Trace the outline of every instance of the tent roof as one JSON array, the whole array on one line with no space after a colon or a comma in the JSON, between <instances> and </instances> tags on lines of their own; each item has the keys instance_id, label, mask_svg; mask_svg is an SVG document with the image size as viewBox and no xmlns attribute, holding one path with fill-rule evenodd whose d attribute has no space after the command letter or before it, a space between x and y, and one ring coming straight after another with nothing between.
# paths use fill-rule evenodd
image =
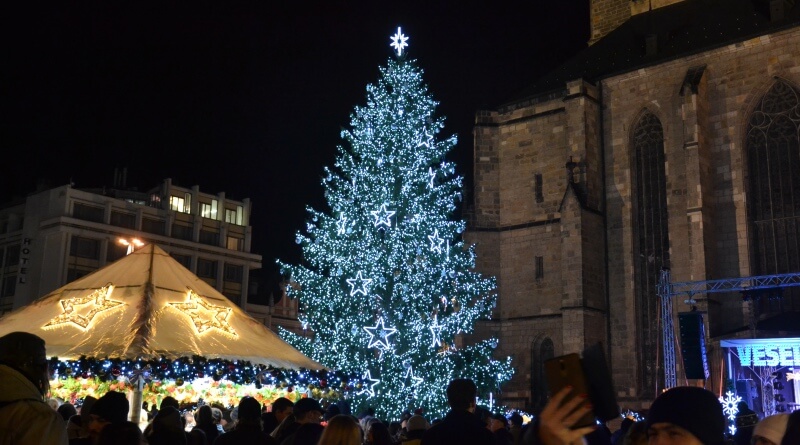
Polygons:
<instances>
[{"instance_id":1,"label":"tent roof","mask_svg":"<svg viewBox=\"0 0 800 445\"><path fill-rule=\"evenodd\" d=\"M292 369L321 369L322 365L312 360L284 341L212 287L185 268L161 248L152 244L143 247L117 261L60 288L28 305L10 313L0 319L0 336L16 331L30 332L45 339L48 356L56 356L62 359L76 359L82 356L101 358L174 358L197 355L212 358L249 361L254 363Z\"/></svg>"}]
</instances>

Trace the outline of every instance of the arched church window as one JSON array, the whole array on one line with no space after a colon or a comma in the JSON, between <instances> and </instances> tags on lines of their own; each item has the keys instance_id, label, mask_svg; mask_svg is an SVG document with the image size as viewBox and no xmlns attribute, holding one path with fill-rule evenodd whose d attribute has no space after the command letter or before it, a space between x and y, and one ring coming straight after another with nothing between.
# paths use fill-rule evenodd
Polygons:
<instances>
[{"instance_id":1,"label":"arched church window","mask_svg":"<svg viewBox=\"0 0 800 445\"><path fill-rule=\"evenodd\" d=\"M659 303L656 292L656 285L662 268L669 266L668 215L666 197L665 155L663 130L660 120L649 111L645 111L635 125L632 133L634 192L634 217L635 291L636 299L635 304L638 345L636 349L639 360L639 392L641 396L654 397L657 380L663 373L659 371L657 356L659 336L658 309Z\"/></svg>"},{"instance_id":2,"label":"arched church window","mask_svg":"<svg viewBox=\"0 0 800 445\"><path fill-rule=\"evenodd\" d=\"M544 369L544 362L549 359L554 357L554 346L553 342L548 336L532 345L531 376L531 408L534 413L539 413L547 402L548 390Z\"/></svg>"},{"instance_id":3,"label":"arched church window","mask_svg":"<svg viewBox=\"0 0 800 445\"><path fill-rule=\"evenodd\" d=\"M751 275L766 275L800 271L800 134L800 91L784 81L778 80L757 104L748 122L746 136L746 148L749 171L748 191L751 264ZM760 310L800 310L800 299L795 288L785 289L782 308L762 301Z\"/></svg>"}]
</instances>

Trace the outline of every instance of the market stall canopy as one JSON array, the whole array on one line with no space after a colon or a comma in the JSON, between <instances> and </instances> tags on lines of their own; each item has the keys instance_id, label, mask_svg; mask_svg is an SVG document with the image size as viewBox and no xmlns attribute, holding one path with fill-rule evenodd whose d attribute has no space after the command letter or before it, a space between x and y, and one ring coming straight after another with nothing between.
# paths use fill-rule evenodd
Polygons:
<instances>
[{"instance_id":1,"label":"market stall canopy","mask_svg":"<svg viewBox=\"0 0 800 445\"><path fill-rule=\"evenodd\" d=\"M208 284L193 274L162 249L152 244L143 247L117 261L60 288L30 304L0 318L0 336L16 331L30 332L45 339L48 356L74 360L82 356L100 358L145 359L162 357L173 358L199 356L231 360L245 360L257 364L289 369L323 369L322 365L312 360L287 343Z\"/></svg>"}]
</instances>

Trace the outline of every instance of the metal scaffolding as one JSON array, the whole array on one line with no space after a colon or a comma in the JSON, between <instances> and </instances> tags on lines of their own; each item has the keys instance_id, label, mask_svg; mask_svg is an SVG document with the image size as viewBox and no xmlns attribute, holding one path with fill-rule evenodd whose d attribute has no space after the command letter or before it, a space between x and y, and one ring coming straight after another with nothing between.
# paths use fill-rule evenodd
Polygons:
<instances>
[{"instance_id":1,"label":"metal scaffolding","mask_svg":"<svg viewBox=\"0 0 800 445\"><path fill-rule=\"evenodd\" d=\"M672 283L669 269L661 269L657 292L661 302L662 344L663 342L665 389L677 386L675 346L675 336L672 317L673 311L672 297L682 295L692 298L698 294L729 292L743 292L764 289L770 289L800 286L800 273L793 273L710 280ZM753 311L751 306L751 316Z\"/></svg>"}]
</instances>

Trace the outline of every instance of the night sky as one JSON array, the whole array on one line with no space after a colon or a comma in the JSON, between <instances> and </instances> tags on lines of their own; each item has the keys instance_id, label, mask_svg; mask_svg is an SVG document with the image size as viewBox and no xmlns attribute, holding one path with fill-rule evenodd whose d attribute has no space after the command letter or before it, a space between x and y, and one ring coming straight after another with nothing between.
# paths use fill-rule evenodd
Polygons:
<instances>
[{"instance_id":1,"label":"night sky","mask_svg":"<svg viewBox=\"0 0 800 445\"><path fill-rule=\"evenodd\" d=\"M460 142L451 156L470 187L472 166L472 122L476 110L497 105L586 46L589 35L589 0L546 1L496 0L278 2L246 2L184 2L179 6L142 2L30 2L4 9L6 36L2 41L0 145L5 155L2 176L3 201L31 192L40 182L54 188L72 181L77 188L112 185L115 168L127 168L128 186L146 190L170 176L179 186L199 185L202 192L224 192L232 199L250 198L253 202L254 252L264 255L264 268L271 268L275 258L297 263L301 256L293 234L304 226L306 206L323 207L322 168L333 163L341 127L347 127L354 106L364 104L366 85L377 80L378 70L392 54L389 38L400 25L409 39L408 55L418 61L433 97L441 103L438 112L447 118L444 136L456 133Z\"/></svg>"}]
</instances>

